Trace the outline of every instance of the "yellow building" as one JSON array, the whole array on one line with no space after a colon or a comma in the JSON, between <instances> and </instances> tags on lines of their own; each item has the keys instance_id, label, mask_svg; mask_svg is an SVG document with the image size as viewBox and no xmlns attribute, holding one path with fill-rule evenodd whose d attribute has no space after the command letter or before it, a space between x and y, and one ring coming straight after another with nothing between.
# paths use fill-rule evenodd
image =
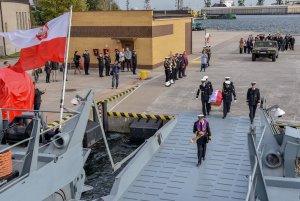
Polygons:
<instances>
[{"instance_id":1,"label":"yellow building","mask_svg":"<svg viewBox=\"0 0 300 201\"><path fill-rule=\"evenodd\" d=\"M31 29L30 10L30 5L28 0L0 0L0 32L13 32L17 30L27 29ZM1 37L0 44L0 55L7 55L12 54L19 51L19 49L12 45L8 40Z\"/></svg>"},{"instance_id":2,"label":"yellow building","mask_svg":"<svg viewBox=\"0 0 300 201\"><path fill-rule=\"evenodd\" d=\"M115 49L129 48L136 51L138 56L138 68L151 69L160 66L164 60L165 56L169 56L170 54L181 53L185 50L189 55L192 50L192 42L191 15L187 13L155 13L149 10L139 11L108 11L86 12L77 12L73 13L71 34L70 49L69 55L72 61L73 53L77 50L81 55L87 48L91 55L91 66L97 66L97 60L93 53L93 49L99 49L102 54L104 49L109 49L113 62L115 58Z\"/></svg>"}]
</instances>

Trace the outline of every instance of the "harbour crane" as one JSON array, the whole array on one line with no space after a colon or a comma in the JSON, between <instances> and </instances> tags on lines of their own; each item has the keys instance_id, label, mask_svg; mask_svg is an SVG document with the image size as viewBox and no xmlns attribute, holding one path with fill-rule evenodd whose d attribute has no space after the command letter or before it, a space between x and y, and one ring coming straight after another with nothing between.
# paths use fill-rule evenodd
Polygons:
<instances>
[{"instance_id":1,"label":"harbour crane","mask_svg":"<svg viewBox=\"0 0 300 201\"><path fill-rule=\"evenodd\" d=\"M245 6L244 2L246 1L244 0L238 0L238 6Z\"/></svg>"},{"instance_id":2,"label":"harbour crane","mask_svg":"<svg viewBox=\"0 0 300 201\"><path fill-rule=\"evenodd\" d=\"M144 5L144 9L147 10L151 10L151 7L150 0L145 0Z\"/></svg>"},{"instance_id":3,"label":"harbour crane","mask_svg":"<svg viewBox=\"0 0 300 201\"><path fill-rule=\"evenodd\" d=\"M211 5L211 0L204 0L205 6L206 7L210 7Z\"/></svg>"},{"instance_id":4,"label":"harbour crane","mask_svg":"<svg viewBox=\"0 0 300 201\"><path fill-rule=\"evenodd\" d=\"M258 0L257 3L258 6L263 6L264 4L264 0Z\"/></svg>"},{"instance_id":5,"label":"harbour crane","mask_svg":"<svg viewBox=\"0 0 300 201\"><path fill-rule=\"evenodd\" d=\"M126 0L126 10L129 10L129 0Z\"/></svg>"},{"instance_id":6,"label":"harbour crane","mask_svg":"<svg viewBox=\"0 0 300 201\"><path fill-rule=\"evenodd\" d=\"M175 6L177 9L178 10L183 10L184 4L183 0L175 0Z\"/></svg>"}]
</instances>

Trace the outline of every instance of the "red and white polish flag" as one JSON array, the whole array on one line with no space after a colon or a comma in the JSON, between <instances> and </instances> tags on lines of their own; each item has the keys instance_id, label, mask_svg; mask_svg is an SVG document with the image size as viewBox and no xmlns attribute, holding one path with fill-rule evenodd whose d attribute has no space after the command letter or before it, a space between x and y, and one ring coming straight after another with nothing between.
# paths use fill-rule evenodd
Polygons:
<instances>
[{"instance_id":1,"label":"red and white polish flag","mask_svg":"<svg viewBox=\"0 0 300 201\"><path fill-rule=\"evenodd\" d=\"M65 50L67 39L70 13L66 13L52 20L47 23L42 27L28 30L18 30L15 32L0 32L0 36L6 37L12 44L21 49L20 58L16 65L13 67L14 69L24 71L33 69L38 68L44 65L46 61L64 62Z\"/></svg>"}]
</instances>

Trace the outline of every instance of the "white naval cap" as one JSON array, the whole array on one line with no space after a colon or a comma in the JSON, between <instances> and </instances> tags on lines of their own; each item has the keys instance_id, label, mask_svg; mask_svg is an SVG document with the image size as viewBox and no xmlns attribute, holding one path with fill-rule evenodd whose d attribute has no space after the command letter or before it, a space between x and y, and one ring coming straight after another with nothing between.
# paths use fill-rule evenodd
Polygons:
<instances>
[{"instance_id":1,"label":"white naval cap","mask_svg":"<svg viewBox=\"0 0 300 201\"><path fill-rule=\"evenodd\" d=\"M256 82L254 81L252 81L251 84L256 84Z\"/></svg>"},{"instance_id":2,"label":"white naval cap","mask_svg":"<svg viewBox=\"0 0 300 201\"><path fill-rule=\"evenodd\" d=\"M227 77L229 76L225 77L225 80L228 80L232 77Z\"/></svg>"},{"instance_id":3,"label":"white naval cap","mask_svg":"<svg viewBox=\"0 0 300 201\"><path fill-rule=\"evenodd\" d=\"M204 76L203 79L207 80L208 78L208 76Z\"/></svg>"},{"instance_id":4,"label":"white naval cap","mask_svg":"<svg viewBox=\"0 0 300 201\"><path fill-rule=\"evenodd\" d=\"M224 82L226 83L224 84L228 84L232 83L228 80Z\"/></svg>"},{"instance_id":5,"label":"white naval cap","mask_svg":"<svg viewBox=\"0 0 300 201\"><path fill-rule=\"evenodd\" d=\"M170 59L170 57L165 57L165 59Z\"/></svg>"},{"instance_id":6,"label":"white naval cap","mask_svg":"<svg viewBox=\"0 0 300 201\"><path fill-rule=\"evenodd\" d=\"M199 116L197 117L204 118L204 115L202 114L200 114L196 116Z\"/></svg>"},{"instance_id":7,"label":"white naval cap","mask_svg":"<svg viewBox=\"0 0 300 201\"><path fill-rule=\"evenodd\" d=\"M207 80L203 78L202 77L201 82L205 82Z\"/></svg>"}]
</instances>

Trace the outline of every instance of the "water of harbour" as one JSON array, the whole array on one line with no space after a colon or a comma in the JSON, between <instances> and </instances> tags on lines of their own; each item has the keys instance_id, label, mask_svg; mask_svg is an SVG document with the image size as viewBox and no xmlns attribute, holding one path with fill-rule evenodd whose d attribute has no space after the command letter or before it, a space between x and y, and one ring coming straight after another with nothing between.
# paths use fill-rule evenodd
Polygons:
<instances>
[{"instance_id":1,"label":"water of harbour","mask_svg":"<svg viewBox=\"0 0 300 201\"><path fill-rule=\"evenodd\" d=\"M268 33L276 33L278 32L282 34L300 34L300 15L237 15L237 19L230 20L218 19L214 19L202 20L204 27L210 29L231 30L238 31L250 31Z\"/></svg>"},{"instance_id":2,"label":"water of harbour","mask_svg":"<svg viewBox=\"0 0 300 201\"><path fill-rule=\"evenodd\" d=\"M83 194L82 197L83 200L95 200L100 198L109 194L115 178L119 173L126 165L125 163L118 171L113 173L107 152L106 151L104 142L102 140L96 144L92 148L92 150L84 168L86 172L87 180L85 184L92 186L94 189ZM113 159L115 163L120 161L136 149L140 144L132 144L126 135L116 133L112 133L108 139L110 149Z\"/></svg>"}]
</instances>

